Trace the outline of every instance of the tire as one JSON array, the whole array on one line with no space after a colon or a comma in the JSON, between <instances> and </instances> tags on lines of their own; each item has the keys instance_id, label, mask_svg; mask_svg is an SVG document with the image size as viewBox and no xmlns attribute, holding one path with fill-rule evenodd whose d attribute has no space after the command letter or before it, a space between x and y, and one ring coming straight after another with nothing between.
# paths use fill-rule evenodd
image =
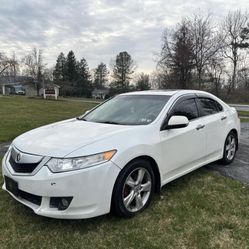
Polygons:
<instances>
[{"instance_id":1,"label":"tire","mask_svg":"<svg viewBox=\"0 0 249 249\"><path fill-rule=\"evenodd\" d=\"M238 140L237 142L237 137L235 133L236 132L231 131L227 136L224 145L223 154L223 158L221 159L221 163L225 165L227 165L233 162L234 159L236 154L237 146Z\"/></svg>"},{"instance_id":2,"label":"tire","mask_svg":"<svg viewBox=\"0 0 249 249\"><path fill-rule=\"evenodd\" d=\"M151 166L149 162L143 159L137 159L128 164L120 173L116 181L113 192L112 201L112 210L119 216L128 218L133 216L139 212L141 212L149 205L154 192L155 180L154 173Z\"/></svg>"}]
</instances>

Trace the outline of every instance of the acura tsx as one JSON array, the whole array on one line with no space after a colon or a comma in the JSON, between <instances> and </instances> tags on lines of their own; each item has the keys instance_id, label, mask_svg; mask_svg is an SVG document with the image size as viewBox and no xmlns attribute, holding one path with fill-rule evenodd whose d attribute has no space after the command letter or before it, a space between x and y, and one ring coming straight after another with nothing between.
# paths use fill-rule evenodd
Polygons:
<instances>
[{"instance_id":1,"label":"acura tsx","mask_svg":"<svg viewBox=\"0 0 249 249\"><path fill-rule=\"evenodd\" d=\"M240 123L236 110L213 95L202 91L186 90L150 90L152 91L134 92L117 95L78 117L44 126L25 133L16 138L10 146L2 161L2 171L4 179L3 189L18 201L31 208L36 214L56 218L80 219L93 217L108 213L112 210L120 216L130 217L143 210L148 206L154 193L159 192L163 185L204 165L219 160L224 164L228 164L232 162L237 151L240 132Z\"/></svg>"}]
</instances>

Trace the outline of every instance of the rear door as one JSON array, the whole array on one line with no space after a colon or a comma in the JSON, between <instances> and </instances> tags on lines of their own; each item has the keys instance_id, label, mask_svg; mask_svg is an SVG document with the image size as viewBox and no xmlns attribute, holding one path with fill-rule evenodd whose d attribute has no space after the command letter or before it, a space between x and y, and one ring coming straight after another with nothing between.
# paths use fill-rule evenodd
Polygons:
<instances>
[{"instance_id":1,"label":"rear door","mask_svg":"<svg viewBox=\"0 0 249 249\"><path fill-rule=\"evenodd\" d=\"M200 112L200 118L205 125L206 139L206 153L207 159L210 158L215 158L221 154L222 153L225 139L226 125L227 117L224 111L223 112L223 108L218 102L211 98L205 97L198 97L197 101L199 110Z\"/></svg>"}]
</instances>

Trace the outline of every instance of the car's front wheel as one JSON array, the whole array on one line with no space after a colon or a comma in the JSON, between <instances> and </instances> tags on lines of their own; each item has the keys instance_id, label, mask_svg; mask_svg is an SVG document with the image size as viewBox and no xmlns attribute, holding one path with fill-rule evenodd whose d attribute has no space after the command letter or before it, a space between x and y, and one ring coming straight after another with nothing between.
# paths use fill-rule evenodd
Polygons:
<instances>
[{"instance_id":1,"label":"car's front wheel","mask_svg":"<svg viewBox=\"0 0 249 249\"><path fill-rule=\"evenodd\" d=\"M235 133L236 132L231 131L226 138L225 142L224 147L223 157L221 161L224 164L231 164L234 159L236 154L237 146L237 137Z\"/></svg>"},{"instance_id":2,"label":"car's front wheel","mask_svg":"<svg viewBox=\"0 0 249 249\"><path fill-rule=\"evenodd\" d=\"M112 205L114 210L117 215L127 217L131 217L145 209L149 204L151 200L154 190L154 175L153 171L149 162L143 159L139 159L133 161L126 166L121 172L116 182L113 193Z\"/></svg>"}]
</instances>

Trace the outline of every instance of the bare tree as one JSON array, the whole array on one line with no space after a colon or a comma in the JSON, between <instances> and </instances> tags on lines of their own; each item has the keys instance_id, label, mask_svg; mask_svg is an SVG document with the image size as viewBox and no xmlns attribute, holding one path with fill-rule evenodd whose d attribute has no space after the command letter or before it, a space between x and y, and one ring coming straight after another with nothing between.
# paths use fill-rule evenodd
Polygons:
<instances>
[{"instance_id":1,"label":"bare tree","mask_svg":"<svg viewBox=\"0 0 249 249\"><path fill-rule=\"evenodd\" d=\"M219 96L220 94L220 90L222 87L222 83L223 81L222 76L224 72L225 69L224 66L223 58L219 56L215 56L217 57L211 57L213 58L209 60L209 63L207 68L208 72L208 75L211 82L213 83L216 96Z\"/></svg>"},{"instance_id":2,"label":"bare tree","mask_svg":"<svg viewBox=\"0 0 249 249\"><path fill-rule=\"evenodd\" d=\"M163 87L161 86L162 80L164 73L161 72L159 68L157 68L157 70L151 73L150 76L150 83L151 89L156 89L165 88L167 87Z\"/></svg>"},{"instance_id":3,"label":"bare tree","mask_svg":"<svg viewBox=\"0 0 249 249\"><path fill-rule=\"evenodd\" d=\"M238 79L239 87L243 89L248 91L249 89L249 69L248 67L245 67L241 68L238 72Z\"/></svg>"},{"instance_id":4,"label":"bare tree","mask_svg":"<svg viewBox=\"0 0 249 249\"><path fill-rule=\"evenodd\" d=\"M249 38L248 33L249 35L249 30L246 29L248 22L249 18L247 13L243 13L238 10L233 12L229 12L225 19L225 20L221 28L225 34L224 45L224 57L229 60L232 64L232 73L228 88L228 93L234 91L236 84L237 72L239 63L243 60L243 54L241 50L249 47L247 42L246 42Z\"/></svg>"},{"instance_id":5,"label":"bare tree","mask_svg":"<svg viewBox=\"0 0 249 249\"><path fill-rule=\"evenodd\" d=\"M43 57L42 50L34 48L30 53L23 58L24 65L26 66L26 75L32 78L35 84L37 92L37 97L39 94L39 89L41 88L42 82L43 71L45 67L45 66L43 62Z\"/></svg>"},{"instance_id":6,"label":"bare tree","mask_svg":"<svg viewBox=\"0 0 249 249\"><path fill-rule=\"evenodd\" d=\"M17 59L15 53L13 53L12 57L7 57L5 54L1 53L0 54L0 76L4 76L10 79L8 80L11 82L16 80L16 76L19 69L19 64Z\"/></svg>"},{"instance_id":7,"label":"bare tree","mask_svg":"<svg viewBox=\"0 0 249 249\"><path fill-rule=\"evenodd\" d=\"M15 53L15 51L9 59L8 58L9 66L6 71L7 71L9 77L14 81L16 81L16 77L19 71L19 63Z\"/></svg>"},{"instance_id":8,"label":"bare tree","mask_svg":"<svg viewBox=\"0 0 249 249\"><path fill-rule=\"evenodd\" d=\"M199 14L195 14L192 18L189 19L189 23L193 46L193 55L195 66L197 72L198 86L200 90L203 86L203 77L209 63L214 64L212 59L215 55L221 48L223 39L221 35L218 34L213 23L211 21L211 17L209 14L205 16Z\"/></svg>"},{"instance_id":9,"label":"bare tree","mask_svg":"<svg viewBox=\"0 0 249 249\"><path fill-rule=\"evenodd\" d=\"M166 29L163 35L163 43L161 52L158 64L159 68L163 71L164 75L164 85L170 85L166 81L168 78L171 83L170 84L174 83L174 87L181 88L189 88L191 84L191 80L192 72L194 66L193 55L193 44L188 22L184 18L176 27L175 29L171 30Z\"/></svg>"},{"instance_id":10,"label":"bare tree","mask_svg":"<svg viewBox=\"0 0 249 249\"><path fill-rule=\"evenodd\" d=\"M4 53L0 53L0 76L4 74L4 72L8 69L10 65L9 61L9 57L8 59L7 57Z\"/></svg>"},{"instance_id":11,"label":"bare tree","mask_svg":"<svg viewBox=\"0 0 249 249\"><path fill-rule=\"evenodd\" d=\"M135 78L136 78L135 81L136 89L141 91L144 90L149 90L151 87L150 82L150 78L149 74L142 73L138 74Z\"/></svg>"}]
</instances>

